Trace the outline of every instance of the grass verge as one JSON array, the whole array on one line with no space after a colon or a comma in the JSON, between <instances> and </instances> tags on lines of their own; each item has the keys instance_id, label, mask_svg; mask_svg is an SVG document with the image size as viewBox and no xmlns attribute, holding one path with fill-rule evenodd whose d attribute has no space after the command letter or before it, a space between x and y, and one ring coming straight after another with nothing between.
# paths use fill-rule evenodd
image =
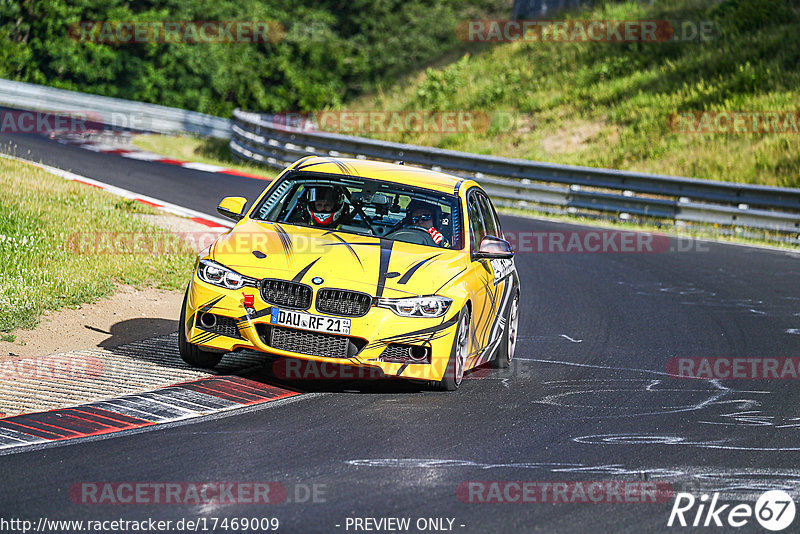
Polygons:
<instances>
[{"instance_id":1,"label":"grass verge","mask_svg":"<svg viewBox=\"0 0 800 534\"><path fill-rule=\"evenodd\" d=\"M175 159L221 166L270 178L277 176L277 172L262 166L238 162L232 158L227 139L201 138L184 135L135 135L132 140L134 145L144 150Z\"/></svg>"},{"instance_id":2,"label":"grass verge","mask_svg":"<svg viewBox=\"0 0 800 534\"><path fill-rule=\"evenodd\" d=\"M137 218L137 213L156 213L153 209L137 202L119 198L99 190L59 178L31 165L6 159L0 159L0 314L0 332L6 333L18 328L33 328L43 312L88 303L113 294L115 282L141 287L147 286L165 289L180 289L186 285L196 255L174 235ZM2 334L4 340L9 340L10 334Z\"/></svg>"}]
</instances>

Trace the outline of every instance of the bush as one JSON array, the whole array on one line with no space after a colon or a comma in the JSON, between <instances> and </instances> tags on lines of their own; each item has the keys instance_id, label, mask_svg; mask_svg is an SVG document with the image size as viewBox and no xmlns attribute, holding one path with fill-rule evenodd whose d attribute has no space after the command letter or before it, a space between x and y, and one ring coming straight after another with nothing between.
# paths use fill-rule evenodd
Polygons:
<instances>
[{"instance_id":1,"label":"bush","mask_svg":"<svg viewBox=\"0 0 800 534\"><path fill-rule=\"evenodd\" d=\"M460 45L454 31L459 20L466 17L507 16L505 2L497 0L488 3L465 0L389 0L375 3L371 0L327 0L286 3L279 0L151 0L147 2L76 0L0 0L0 77L121 98L149 102L226 116L236 107L262 111L309 111L330 107L396 79L404 72L435 59ZM181 44L159 43L111 44L80 42L70 37L69 26L82 21L163 21L224 20L278 21L287 30L284 38L278 42L247 44Z\"/></svg>"}]
</instances>

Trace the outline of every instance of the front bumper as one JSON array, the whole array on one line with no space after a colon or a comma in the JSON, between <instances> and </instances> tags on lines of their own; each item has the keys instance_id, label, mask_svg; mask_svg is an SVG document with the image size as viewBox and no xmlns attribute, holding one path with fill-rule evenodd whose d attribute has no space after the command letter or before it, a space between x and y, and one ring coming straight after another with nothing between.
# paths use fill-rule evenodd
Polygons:
<instances>
[{"instance_id":1,"label":"front bumper","mask_svg":"<svg viewBox=\"0 0 800 534\"><path fill-rule=\"evenodd\" d=\"M343 378L375 377L381 375L423 380L441 380L448 364L456 328L458 311L451 308L445 316L433 319L400 317L388 309L373 307L363 317L351 317L350 338L359 340L360 350L351 357L326 357L281 350L267 344L264 333L270 326L270 311L273 306L263 301L257 289L248 286L238 290L228 290L203 282L195 273L191 282L187 300L185 332L188 341L209 351L229 352L239 349L248 349L344 369L352 366L352 373L311 372L300 370L298 377ZM385 349L391 343L421 346L429 348L429 363L395 362L380 361ZM198 318L203 312L233 319L227 322L228 328L204 329ZM243 295L253 295L255 313L246 314ZM318 312L313 301L312 307L304 312L333 317L340 317Z\"/></svg>"}]
</instances>

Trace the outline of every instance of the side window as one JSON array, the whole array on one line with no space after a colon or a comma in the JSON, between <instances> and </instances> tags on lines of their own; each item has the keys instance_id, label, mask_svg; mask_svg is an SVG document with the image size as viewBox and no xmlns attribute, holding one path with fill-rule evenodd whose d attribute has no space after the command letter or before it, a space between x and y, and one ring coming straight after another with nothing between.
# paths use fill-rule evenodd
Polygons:
<instances>
[{"instance_id":1,"label":"side window","mask_svg":"<svg viewBox=\"0 0 800 534\"><path fill-rule=\"evenodd\" d=\"M503 238L503 234L500 225L499 220L493 207L488 197L481 195L476 195L479 200L484 221L486 228L487 234L496 237Z\"/></svg>"},{"instance_id":2,"label":"side window","mask_svg":"<svg viewBox=\"0 0 800 534\"><path fill-rule=\"evenodd\" d=\"M471 251L477 251L481 240L486 234L484 223L478 198L476 194L470 194L468 198L468 211L471 239Z\"/></svg>"}]
</instances>

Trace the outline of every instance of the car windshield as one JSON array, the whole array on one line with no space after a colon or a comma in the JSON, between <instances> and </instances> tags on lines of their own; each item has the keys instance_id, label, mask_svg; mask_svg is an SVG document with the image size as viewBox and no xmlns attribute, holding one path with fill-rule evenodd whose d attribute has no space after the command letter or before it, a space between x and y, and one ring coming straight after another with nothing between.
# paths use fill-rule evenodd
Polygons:
<instances>
[{"instance_id":1,"label":"car windshield","mask_svg":"<svg viewBox=\"0 0 800 534\"><path fill-rule=\"evenodd\" d=\"M405 185L350 176L338 176L304 173L295 173L282 178L256 208L253 213L253 219L340 231L364 236L377 237L441 248L463 249L463 229L458 196Z\"/></svg>"}]
</instances>

